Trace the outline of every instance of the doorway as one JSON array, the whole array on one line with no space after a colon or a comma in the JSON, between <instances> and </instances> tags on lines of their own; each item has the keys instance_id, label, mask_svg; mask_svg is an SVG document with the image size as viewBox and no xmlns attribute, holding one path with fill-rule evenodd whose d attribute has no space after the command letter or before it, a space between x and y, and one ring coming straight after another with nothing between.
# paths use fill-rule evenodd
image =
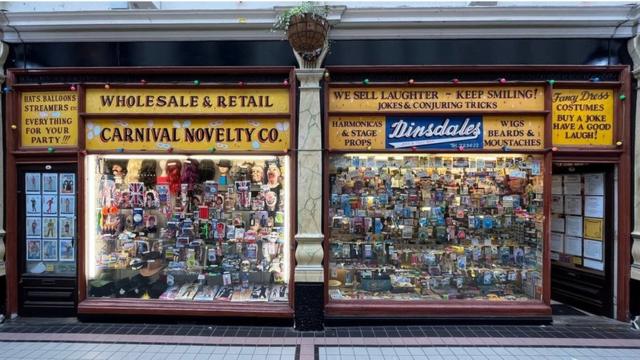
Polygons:
<instances>
[{"instance_id":1,"label":"doorway","mask_svg":"<svg viewBox=\"0 0 640 360\"><path fill-rule=\"evenodd\" d=\"M19 315L26 316L52 317L57 316L73 316L76 312L76 294L77 282L76 278L77 262L76 249L77 235L77 170L75 164L42 164L18 166L18 233Z\"/></svg>"},{"instance_id":2,"label":"doorway","mask_svg":"<svg viewBox=\"0 0 640 360\"><path fill-rule=\"evenodd\" d=\"M613 271L615 230L614 226L615 166L610 164L566 163L559 162L553 164L551 216L551 300L597 315L614 317L613 304L614 282Z\"/></svg>"}]
</instances>

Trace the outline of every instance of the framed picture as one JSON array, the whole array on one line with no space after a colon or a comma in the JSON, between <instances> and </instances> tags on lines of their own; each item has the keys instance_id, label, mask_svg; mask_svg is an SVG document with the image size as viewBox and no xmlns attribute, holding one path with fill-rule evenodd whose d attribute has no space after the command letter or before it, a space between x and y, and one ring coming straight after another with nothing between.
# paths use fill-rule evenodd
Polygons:
<instances>
[{"instance_id":1,"label":"framed picture","mask_svg":"<svg viewBox=\"0 0 640 360\"><path fill-rule=\"evenodd\" d=\"M43 173L42 176L42 192L45 194L56 194L58 191L58 174L54 173Z\"/></svg>"},{"instance_id":2,"label":"framed picture","mask_svg":"<svg viewBox=\"0 0 640 360\"><path fill-rule=\"evenodd\" d=\"M26 212L27 216L40 216L42 209L42 196L38 194L27 194L26 197L25 204Z\"/></svg>"},{"instance_id":3,"label":"framed picture","mask_svg":"<svg viewBox=\"0 0 640 360\"><path fill-rule=\"evenodd\" d=\"M27 249L26 253L27 257L27 261L40 260L41 260L42 256L42 250L41 246L42 246L41 240L37 239L28 239L27 242Z\"/></svg>"},{"instance_id":4,"label":"framed picture","mask_svg":"<svg viewBox=\"0 0 640 360\"><path fill-rule=\"evenodd\" d=\"M58 207L60 216L61 215L75 215L75 196L73 196L63 195L59 197L59 205Z\"/></svg>"},{"instance_id":5,"label":"framed picture","mask_svg":"<svg viewBox=\"0 0 640 360\"><path fill-rule=\"evenodd\" d=\"M47 261L57 261L58 259L58 241L56 240L43 240L42 245L42 260Z\"/></svg>"},{"instance_id":6,"label":"framed picture","mask_svg":"<svg viewBox=\"0 0 640 360\"><path fill-rule=\"evenodd\" d=\"M58 231L57 227L58 223L58 218L56 217L43 217L42 220L42 236L45 238L58 238Z\"/></svg>"},{"instance_id":7,"label":"framed picture","mask_svg":"<svg viewBox=\"0 0 640 360\"><path fill-rule=\"evenodd\" d=\"M73 240L61 239L59 242L59 260L62 261L75 261L75 251L74 247Z\"/></svg>"},{"instance_id":8,"label":"framed picture","mask_svg":"<svg viewBox=\"0 0 640 360\"><path fill-rule=\"evenodd\" d=\"M42 218L38 217L27 217L26 220L26 226L25 231L27 239L28 238L40 238L42 235Z\"/></svg>"},{"instance_id":9,"label":"framed picture","mask_svg":"<svg viewBox=\"0 0 640 360\"><path fill-rule=\"evenodd\" d=\"M28 194L40 194L41 192L41 174L39 173L26 173L25 176L25 192Z\"/></svg>"},{"instance_id":10,"label":"framed picture","mask_svg":"<svg viewBox=\"0 0 640 360\"><path fill-rule=\"evenodd\" d=\"M62 240L64 238L69 239L74 237L75 233L75 223L74 218L61 217L60 219L59 217L59 236Z\"/></svg>"},{"instance_id":11,"label":"framed picture","mask_svg":"<svg viewBox=\"0 0 640 360\"><path fill-rule=\"evenodd\" d=\"M75 174L73 173L61 173L59 176L59 193L62 194L75 194Z\"/></svg>"},{"instance_id":12,"label":"framed picture","mask_svg":"<svg viewBox=\"0 0 640 360\"><path fill-rule=\"evenodd\" d=\"M46 194L42 196L42 214L45 216L57 216L58 214L58 196L54 194Z\"/></svg>"}]
</instances>

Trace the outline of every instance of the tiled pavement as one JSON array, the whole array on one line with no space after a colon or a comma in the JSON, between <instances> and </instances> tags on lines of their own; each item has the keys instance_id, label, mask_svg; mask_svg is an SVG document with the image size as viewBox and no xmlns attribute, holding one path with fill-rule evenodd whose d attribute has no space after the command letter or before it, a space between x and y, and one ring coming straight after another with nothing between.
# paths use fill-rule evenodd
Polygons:
<instances>
[{"instance_id":1,"label":"tiled pavement","mask_svg":"<svg viewBox=\"0 0 640 360\"><path fill-rule=\"evenodd\" d=\"M292 359L307 360L318 359L342 360L417 359L444 360L462 359L481 360L497 359L502 360L526 359L531 360L551 360L640 359L640 332L632 330L627 324L596 317L566 317L554 317L554 325L442 325L339 327L329 327L319 332L299 332L287 327L265 327L168 324L82 323L72 319L53 320L47 319L19 319L0 325L0 359L148 359L159 360L163 359L270 360Z\"/></svg>"}]
</instances>

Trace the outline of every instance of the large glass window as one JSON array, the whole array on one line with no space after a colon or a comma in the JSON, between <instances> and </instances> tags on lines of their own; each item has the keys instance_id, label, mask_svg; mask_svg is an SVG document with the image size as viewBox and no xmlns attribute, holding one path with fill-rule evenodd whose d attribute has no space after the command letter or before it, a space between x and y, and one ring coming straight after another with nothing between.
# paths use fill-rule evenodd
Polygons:
<instances>
[{"instance_id":1,"label":"large glass window","mask_svg":"<svg viewBox=\"0 0 640 360\"><path fill-rule=\"evenodd\" d=\"M541 300L542 288L543 204L543 162L541 157L522 154L477 154L463 155L441 154L419 155L347 154L330 156L329 247L329 296L331 300L444 300L463 299L494 300Z\"/></svg>"},{"instance_id":2,"label":"large glass window","mask_svg":"<svg viewBox=\"0 0 640 360\"><path fill-rule=\"evenodd\" d=\"M88 212L87 216L88 296L93 297L110 297L219 302L288 302L289 249L288 186L288 158L280 156L177 156L93 155L87 157Z\"/></svg>"}]
</instances>

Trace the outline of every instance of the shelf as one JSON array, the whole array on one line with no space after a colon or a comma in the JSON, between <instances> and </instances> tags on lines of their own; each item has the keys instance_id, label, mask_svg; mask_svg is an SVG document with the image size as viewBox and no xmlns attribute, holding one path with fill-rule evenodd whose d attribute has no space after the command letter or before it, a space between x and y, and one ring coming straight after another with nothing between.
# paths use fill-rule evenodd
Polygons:
<instances>
[{"instance_id":1,"label":"shelf","mask_svg":"<svg viewBox=\"0 0 640 360\"><path fill-rule=\"evenodd\" d=\"M220 317L258 317L281 318L293 318L294 311L288 303L264 303L238 302L232 303L167 300L151 299L147 300L137 299L90 298L78 303L78 313L98 315L105 314L138 315L169 316L197 316Z\"/></svg>"}]
</instances>

